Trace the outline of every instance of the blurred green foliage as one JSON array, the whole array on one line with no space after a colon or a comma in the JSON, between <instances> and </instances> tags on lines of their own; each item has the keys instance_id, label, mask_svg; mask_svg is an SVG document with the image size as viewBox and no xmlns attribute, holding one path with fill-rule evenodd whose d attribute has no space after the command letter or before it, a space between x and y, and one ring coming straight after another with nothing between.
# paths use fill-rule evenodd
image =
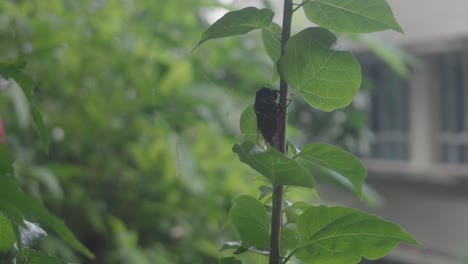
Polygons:
<instances>
[{"instance_id":1,"label":"blurred green foliage","mask_svg":"<svg viewBox=\"0 0 468 264\"><path fill-rule=\"evenodd\" d=\"M254 174L236 160L231 148L237 134L237 119L246 103L245 96L254 93L257 87L271 79L267 60L255 42L238 39L224 42L216 52L208 47L190 52L218 3L209 0L159 1L140 1L64 0L60 1L4 1L0 6L0 61L24 59L28 62L26 70L37 82L36 96L51 136L49 155L40 151L38 139L30 127L26 101L13 85L1 88L0 111L5 127L8 144L15 154L17 173L26 192L33 194L61 218L96 255L95 263L217 263L220 244L229 229L225 224L232 199L239 193L252 192L257 188L249 176ZM47 251L69 260L85 263L90 261L68 249L60 240L51 235L39 245ZM220 80L230 86L222 87Z\"/></svg>"}]
</instances>

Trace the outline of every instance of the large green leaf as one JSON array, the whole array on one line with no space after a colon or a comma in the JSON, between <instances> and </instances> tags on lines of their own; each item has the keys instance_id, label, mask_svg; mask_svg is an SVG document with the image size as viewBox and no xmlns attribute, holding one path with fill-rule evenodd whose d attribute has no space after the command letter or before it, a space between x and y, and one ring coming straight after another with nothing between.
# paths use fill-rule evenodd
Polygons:
<instances>
[{"instance_id":1,"label":"large green leaf","mask_svg":"<svg viewBox=\"0 0 468 264\"><path fill-rule=\"evenodd\" d=\"M303 8L306 15L309 20L318 25L336 32L347 33L367 33L391 29L403 33L401 28L394 17L391 9L386 0L304 0Z\"/></svg>"},{"instance_id":2,"label":"large green leaf","mask_svg":"<svg viewBox=\"0 0 468 264\"><path fill-rule=\"evenodd\" d=\"M23 68L24 68L27 62L20 60L19 61L5 62L0 62L0 74L5 78L12 78L18 83L26 97L30 106L31 115L33 119L35 127L40 139L43 149L48 153L49 137L42 115L37 105L35 96L34 91L35 84L30 76L23 72Z\"/></svg>"},{"instance_id":3,"label":"large green leaf","mask_svg":"<svg viewBox=\"0 0 468 264\"><path fill-rule=\"evenodd\" d=\"M207 40L245 34L256 29L267 28L271 24L274 14L271 10L265 8L261 9L253 7L247 7L243 9L229 12L219 19L204 32L199 42L194 49L195 49Z\"/></svg>"},{"instance_id":4,"label":"large green leaf","mask_svg":"<svg viewBox=\"0 0 468 264\"><path fill-rule=\"evenodd\" d=\"M240 145L236 143L233 147L233 152L237 153L240 160L248 165L271 181L275 185L286 185L313 188L315 185L315 181L307 170L297 161L286 156L274 148L269 148L265 151L261 149L251 142L245 142Z\"/></svg>"},{"instance_id":5,"label":"large green leaf","mask_svg":"<svg viewBox=\"0 0 468 264\"><path fill-rule=\"evenodd\" d=\"M305 146L302 150L296 157L303 165L309 164L311 166L318 166L324 169L316 171L319 173L329 173L328 170L345 178L352 183L358 196L362 199L362 186L367 174L366 168L361 161L350 153L344 150L332 145L324 143L313 143Z\"/></svg>"},{"instance_id":6,"label":"large green leaf","mask_svg":"<svg viewBox=\"0 0 468 264\"><path fill-rule=\"evenodd\" d=\"M317 108L327 111L331 111L349 105L360 87L361 81L361 74L360 65L350 52L335 50L331 48L336 41L335 35L329 31L323 28L307 28L294 36L289 40L285 48L285 54L280 61L280 70L286 81L300 91L301 94L308 103Z\"/></svg>"},{"instance_id":7,"label":"large green leaf","mask_svg":"<svg viewBox=\"0 0 468 264\"><path fill-rule=\"evenodd\" d=\"M259 201L252 197L245 195L243 195L236 198L234 206L231 209L229 214L230 218L241 238L243 247L248 248L252 246L259 248L269 248L269 240L270 224L267 211L263 205Z\"/></svg>"},{"instance_id":8,"label":"large green leaf","mask_svg":"<svg viewBox=\"0 0 468 264\"><path fill-rule=\"evenodd\" d=\"M420 246L422 245L418 242L399 226L395 224L384 220L376 216L354 209L338 206L334 207L318 206L306 210L299 218L297 222L298 231L301 237L301 246L296 255L300 259L305 263L324 264L332 263L337 264L351 264L358 263L362 257L369 259L377 259L386 255L401 242L405 242L414 245Z\"/></svg>"},{"instance_id":9,"label":"large green leaf","mask_svg":"<svg viewBox=\"0 0 468 264\"><path fill-rule=\"evenodd\" d=\"M257 131L256 116L254 110L253 105L249 105L242 113L240 119L240 129L241 133L243 136L245 141L250 141L255 142L257 139Z\"/></svg>"}]
</instances>

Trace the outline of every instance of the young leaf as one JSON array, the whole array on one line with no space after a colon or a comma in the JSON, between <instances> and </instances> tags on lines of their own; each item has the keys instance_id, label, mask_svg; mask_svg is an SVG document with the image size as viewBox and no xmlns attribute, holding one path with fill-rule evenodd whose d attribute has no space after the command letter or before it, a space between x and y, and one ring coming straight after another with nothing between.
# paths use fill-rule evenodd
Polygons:
<instances>
[{"instance_id":1,"label":"young leaf","mask_svg":"<svg viewBox=\"0 0 468 264\"><path fill-rule=\"evenodd\" d=\"M303 8L307 18L314 23L333 31L343 33L367 33L385 30L392 29L403 34L403 31L395 19L391 9L386 0L349 0L345 1L339 0L304 0Z\"/></svg>"},{"instance_id":2,"label":"young leaf","mask_svg":"<svg viewBox=\"0 0 468 264\"><path fill-rule=\"evenodd\" d=\"M233 152L238 154L240 161L248 165L271 181L275 185L286 185L313 188L315 185L315 181L308 171L297 161L286 156L274 148L268 148L268 150L264 151L259 148L251 142L245 142L240 145L236 143L233 147Z\"/></svg>"},{"instance_id":3,"label":"young leaf","mask_svg":"<svg viewBox=\"0 0 468 264\"><path fill-rule=\"evenodd\" d=\"M206 41L212 39L245 34L256 29L266 28L271 24L274 14L271 10L265 8L261 9L258 9L254 7L247 7L243 9L229 12L219 19L204 32L199 42L194 49L195 49Z\"/></svg>"},{"instance_id":4,"label":"young leaf","mask_svg":"<svg viewBox=\"0 0 468 264\"><path fill-rule=\"evenodd\" d=\"M361 74L360 65L350 52L333 50L331 47L336 41L335 35L329 31L323 28L307 28L294 36L288 41L285 50L285 54L280 60L280 71L287 82L296 88L308 103L314 107L327 111L332 111L349 105L360 87L361 81Z\"/></svg>"},{"instance_id":5,"label":"young leaf","mask_svg":"<svg viewBox=\"0 0 468 264\"><path fill-rule=\"evenodd\" d=\"M235 204L231 209L229 214L230 218L242 240L242 247L248 248L252 246L259 248L269 248L269 240L270 224L267 212L264 206L259 201L252 197L245 195L235 198Z\"/></svg>"},{"instance_id":6,"label":"young leaf","mask_svg":"<svg viewBox=\"0 0 468 264\"><path fill-rule=\"evenodd\" d=\"M295 157L303 162L303 164L315 165L325 169L325 170L320 170L319 173L326 173L326 170L331 170L350 181L353 185L359 198L362 198L362 185L367 175L367 170L363 163L357 158L350 153L344 150L329 144L321 143L313 143L305 146L302 151Z\"/></svg>"},{"instance_id":7,"label":"young leaf","mask_svg":"<svg viewBox=\"0 0 468 264\"><path fill-rule=\"evenodd\" d=\"M245 141L250 141L255 142L257 139L257 131L256 116L254 110L253 105L249 105L242 113L240 119L240 129L241 133L243 136Z\"/></svg>"},{"instance_id":8,"label":"young leaf","mask_svg":"<svg viewBox=\"0 0 468 264\"><path fill-rule=\"evenodd\" d=\"M417 246L422 246L404 230L396 224L386 221L376 216L354 209L338 206L334 207L318 206L306 210L299 218L297 222L298 231L301 237L301 246L296 255L301 260L306 263L319 263L352 264L358 263L362 257L373 260L383 257L387 254L401 242L405 242Z\"/></svg>"}]
</instances>

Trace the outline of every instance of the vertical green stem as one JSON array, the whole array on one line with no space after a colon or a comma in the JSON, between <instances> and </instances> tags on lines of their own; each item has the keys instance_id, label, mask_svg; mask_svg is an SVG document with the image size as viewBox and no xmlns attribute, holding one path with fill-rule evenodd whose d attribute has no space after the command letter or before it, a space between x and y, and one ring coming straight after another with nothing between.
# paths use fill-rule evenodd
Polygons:
<instances>
[{"instance_id":1,"label":"vertical green stem","mask_svg":"<svg viewBox=\"0 0 468 264\"><path fill-rule=\"evenodd\" d=\"M274 187L272 206L272 224L271 229L270 252L270 257L269 264L281 264L281 237L282 215L283 191L283 185L279 185ZM287 104L288 86L285 80L281 76L280 81L280 103L283 113L281 120L280 142L279 149L282 153L286 154L286 138L287 116ZM281 55L284 55L284 48L291 35L291 28L293 8L292 0L284 0L283 21L282 25L281 46Z\"/></svg>"}]
</instances>

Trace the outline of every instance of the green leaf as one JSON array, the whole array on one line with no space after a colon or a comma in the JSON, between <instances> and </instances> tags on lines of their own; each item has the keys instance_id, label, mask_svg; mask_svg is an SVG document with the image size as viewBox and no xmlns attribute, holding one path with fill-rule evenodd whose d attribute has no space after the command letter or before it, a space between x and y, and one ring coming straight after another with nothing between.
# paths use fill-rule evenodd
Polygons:
<instances>
[{"instance_id":1,"label":"green leaf","mask_svg":"<svg viewBox=\"0 0 468 264\"><path fill-rule=\"evenodd\" d=\"M281 26L276 23L272 23L270 27L261 29L261 32L263 43L266 51L271 60L276 64L276 62L280 59L281 55Z\"/></svg>"},{"instance_id":2,"label":"green leaf","mask_svg":"<svg viewBox=\"0 0 468 264\"><path fill-rule=\"evenodd\" d=\"M361 81L361 74L360 65L350 52L334 50L330 47L337 41L335 35L329 31L323 28L307 28L294 36L289 40L285 48L285 54L280 60L280 70L286 81L297 89L308 103L314 107L327 111L332 111L349 105L360 87Z\"/></svg>"},{"instance_id":3,"label":"green leaf","mask_svg":"<svg viewBox=\"0 0 468 264\"><path fill-rule=\"evenodd\" d=\"M234 257L226 257L221 259L220 259L219 263L222 264L241 264L243 263L239 260L238 260Z\"/></svg>"},{"instance_id":4,"label":"green leaf","mask_svg":"<svg viewBox=\"0 0 468 264\"><path fill-rule=\"evenodd\" d=\"M249 105L242 113L240 119L240 129L241 133L243 136L245 141L250 141L255 142L257 139L257 131L256 116L254 111L254 107L253 105Z\"/></svg>"},{"instance_id":5,"label":"green leaf","mask_svg":"<svg viewBox=\"0 0 468 264\"><path fill-rule=\"evenodd\" d=\"M242 195L235 199L235 204L231 209L229 214L230 218L242 240L242 246L248 248L252 246L259 248L269 248L269 240L270 224L267 211L261 203L253 197Z\"/></svg>"},{"instance_id":6,"label":"green leaf","mask_svg":"<svg viewBox=\"0 0 468 264\"><path fill-rule=\"evenodd\" d=\"M24 259L24 263L31 264L67 264L70 262L67 262L54 256L47 254L47 253L34 250L30 249L24 249L21 253L21 254Z\"/></svg>"},{"instance_id":7,"label":"green leaf","mask_svg":"<svg viewBox=\"0 0 468 264\"><path fill-rule=\"evenodd\" d=\"M262 29L262 38L265 49L268 55L273 62L273 73L272 82L276 81L279 77L277 69L277 63L281 56L281 28L277 23L272 23L270 27Z\"/></svg>"},{"instance_id":8,"label":"green leaf","mask_svg":"<svg viewBox=\"0 0 468 264\"><path fill-rule=\"evenodd\" d=\"M290 228L284 227L281 230L281 244L283 248L284 249L289 250L294 249L298 246L299 242L299 234L294 230Z\"/></svg>"},{"instance_id":9,"label":"green leaf","mask_svg":"<svg viewBox=\"0 0 468 264\"><path fill-rule=\"evenodd\" d=\"M404 230L396 224L386 221L376 216L354 209L338 206L334 207L318 206L306 210L299 218L297 222L298 231L301 237L301 248L296 255L299 259L306 263L323 264L327 263L342 264L351 264L358 263L362 257L373 260L383 257L396 247L400 242L404 242L418 246L422 246Z\"/></svg>"},{"instance_id":10,"label":"green leaf","mask_svg":"<svg viewBox=\"0 0 468 264\"><path fill-rule=\"evenodd\" d=\"M367 175L367 170L363 163L357 158L350 153L344 150L329 144L321 143L313 143L305 146L302 150L296 157L306 164L318 166L324 168L318 172L326 173L329 170L340 175L350 181L353 185L359 198L362 198L362 185Z\"/></svg>"},{"instance_id":11,"label":"green leaf","mask_svg":"<svg viewBox=\"0 0 468 264\"><path fill-rule=\"evenodd\" d=\"M403 31L395 19L391 9L386 0L305 0L303 8L307 18L314 23L333 31L343 33L367 33L385 30L392 29L403 34Z\"/></svg>"},{"instance_id":12,"label":"green leaf","mask_svg":"<svg viewBox=\"0 0 468 264\"><path fill-rule=\"evenodd\" d=\"M233 147L233 152L237 153L240 160L264 176L271 181L273 185L286 185L313 188L315 185L315 181L308 171L297 161L286 156L274 148L269 148L265 151L264 151L251 142L245 142L240 145L236 143Z\"/></svg>"},{"instance_id":13,"label":"green leaf","mask_svg":"<svg viewBox=\"0 0 468 264\"><path fill-rule=\"evenodd\" d=\"M7 251L11 249L16 239L15 233L11 223L8 219L4 217L4 216L0 211L0 257L6 253Z\"/></svg>"},{"instance_id":14,"label":"green leaf","mask_svg":"<svg viewBox=\"0 0 468 264\"><path fill-rule=\"evenodd\" d=\"M48 132L36 102L34 91L35 84L31 77L22 71L26 64L25 60L18 60L20 61L4 62L0 62L0 74L5 78L11 78L15 80L21 88L27 99L30 106L31 115L32 115L36 131L38 133L43 149L48 153L49 139Z\"/></svg>"},{"instance_id":15,"label":"green leaf","mask_svg":"<svg viewBox=\"0 0 468 264\"><path fill-rule=\"evenodd\" d=\"M261 9L253 7L247 7L243 9L229 12L219 19L204 32L199 42L194 49L195 49L206 41L212 39L220 38L245 34L256 29L267 28L271 24L274 14L271 10L265 8Z\"/></svg>"}]
</instances>

